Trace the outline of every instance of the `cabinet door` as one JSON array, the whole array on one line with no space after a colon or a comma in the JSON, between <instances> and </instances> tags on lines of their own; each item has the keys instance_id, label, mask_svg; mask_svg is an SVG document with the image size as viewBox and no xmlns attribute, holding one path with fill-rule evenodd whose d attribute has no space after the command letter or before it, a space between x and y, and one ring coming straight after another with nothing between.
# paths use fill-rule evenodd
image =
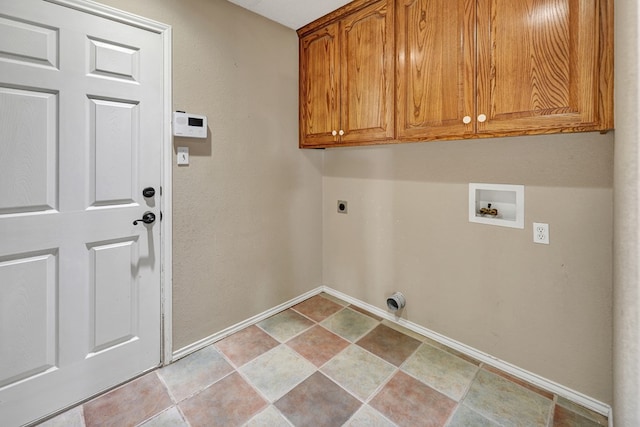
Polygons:
<instances>
[{"instance_id":1,"label":"cabinet door","mask_svg":"<svg viewBox=\"0 0 640 427\"><path fill-rule=\"evenodd\" d=\"M397 102L396 130L398 139L407 140L426 140L435 138L458 137L475 133L475 119L468 124L463 123L464 116L474 118L475 104L475 0L398 0L396 26L397 48Z\"/></svg>"},{"instance_id":2,"label":"cabinet door","mask_svg":"<svg viewBox=\"0 0 640 427\"><path fill-rule=\"evenodd\" d=\"M337 63L338 57L338 23L323 28L302 38L300 42L300 107L300 146L327 145L337 141L337 137L332 135L332 131L339 129L338 112L339 105L338 92L339 88Z\"/></svg>"},{"instance_id":3,"label":"cabinet door","mask_svg":"<svg viewBox=\"0 0 640 427\"><path fill-rule=\"evenodd\" d=\"M340 23L341 46L340 67L341 71L340 96L341 101L340 116L340 130L345 131L340 142L347 143L382 141L394 138L394 67L393 0L385 0L373 4L344 18Z\"/></svg>"},{"instance_id":4,"label":"cabinet door","mask_svg":"<svg viewBox=\"0 0 640 427\"><path fill-rule=\"evenodd\" d=\"M607 39L602 37L599 16L599 0L491 0L479 2L477 30L478 36L478 115L486 115L486 121L478 124L478 132L498 135L512 133L539 133L553 131L574 131L600 129L602 119L599 115L599 83L602 42Z\"/></svg>"}]
</instances>

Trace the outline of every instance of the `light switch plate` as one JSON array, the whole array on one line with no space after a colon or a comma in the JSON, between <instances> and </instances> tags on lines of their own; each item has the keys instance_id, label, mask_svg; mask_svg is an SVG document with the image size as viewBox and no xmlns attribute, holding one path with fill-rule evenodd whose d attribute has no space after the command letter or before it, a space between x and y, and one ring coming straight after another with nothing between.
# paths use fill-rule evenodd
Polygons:
<instances>
[{"instance_id":1,"label":"light switch plate","mask_svg":"<svg viewBox=\"0 0 640 427\"><path fill-rule=\"evenodd\" d=\"M187 147L177 147L177 164L180 165L188 165L189 163L189 148Z\"/></svg>"}]
</instances>

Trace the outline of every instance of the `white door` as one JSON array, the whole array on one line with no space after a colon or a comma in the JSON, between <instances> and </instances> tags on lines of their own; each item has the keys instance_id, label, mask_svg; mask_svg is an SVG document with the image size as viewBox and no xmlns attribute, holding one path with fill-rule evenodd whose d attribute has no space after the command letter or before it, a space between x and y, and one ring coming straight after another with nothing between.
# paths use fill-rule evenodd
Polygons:
<instances>
[{"instance_id":1,"label":"white door","mask_svg":"<svg viewBox=\"0 0 640 427\"><path fill-rule=\"evenodd\" d=\"M124 381L160 364L160 212L161 152L163 136L163 46L160 34L41 0L0 0L0 425L9 426L20 425L39 418ZM148 211L156 216L156 222L132 224ZM155 188L155 196L143 197L143 188Z\"/></svg>"}]
</instances>

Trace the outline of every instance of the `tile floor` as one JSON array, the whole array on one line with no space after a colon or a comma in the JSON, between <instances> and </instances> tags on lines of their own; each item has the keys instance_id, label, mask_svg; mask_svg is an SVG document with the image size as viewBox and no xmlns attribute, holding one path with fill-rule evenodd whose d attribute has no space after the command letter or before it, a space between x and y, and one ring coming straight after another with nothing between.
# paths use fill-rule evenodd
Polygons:
<instances>
[{"instance_id":1,"label":"tile floor","mask_svg":"<svg viewBox=\"0 0 640 427\"><path fill-rule=\"evenodd\" d=\"M257 324L246 328L173 364L150 373L43 423L42 427L145 426L274 426L484 426L607 426L607 418L523 382L430 340L325 294L320 294Z\"/></svg>"}]
</instances>

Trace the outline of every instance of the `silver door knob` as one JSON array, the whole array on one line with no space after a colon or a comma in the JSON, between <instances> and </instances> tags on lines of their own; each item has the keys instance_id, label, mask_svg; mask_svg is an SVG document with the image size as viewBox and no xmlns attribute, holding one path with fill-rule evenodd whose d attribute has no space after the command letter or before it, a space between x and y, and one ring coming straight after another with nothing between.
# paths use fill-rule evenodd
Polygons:
<instances>
[{"instance_id":1,"label":"silver door knob","mask_svg":"<svg viewBox=\"0 0 640 427\"><path fill-rule=\"evenodd\" d=\"M340 130L339 133L340 136L344 135L345 132L342 130Z\"/></svg>"},{"instance_id":2,"label":"silver door knob","mask_svg":"<svg viewBox=\"0 0 640 427\"><path fill-rule=\"evenodd\" d=\"M464 116L463 118L463 122L464 124L468 124L471 123L472 119L470 116Z\"/></svg>"},{"instance_id":3,"label":"silver door knob","mask_svg":"<svg viewBox=\"0 0 640 427\"><path fill-rule=\"evenodd\" d=\"M477 119L478 121L478 122L482 123L486 121L487 120L487 116L484 114L480 114Z\"/></svg>"},{"instance_id":4,"label":"silver door knob","mask_svg":"<svg viewBox=\"0 0 640 427\"><path fill-rule=\"evenodd\" d=\"M331 132L333 136L336 136L337 135L337 131L335 130L334 130Z\"/></svg>"}]
</instances>

